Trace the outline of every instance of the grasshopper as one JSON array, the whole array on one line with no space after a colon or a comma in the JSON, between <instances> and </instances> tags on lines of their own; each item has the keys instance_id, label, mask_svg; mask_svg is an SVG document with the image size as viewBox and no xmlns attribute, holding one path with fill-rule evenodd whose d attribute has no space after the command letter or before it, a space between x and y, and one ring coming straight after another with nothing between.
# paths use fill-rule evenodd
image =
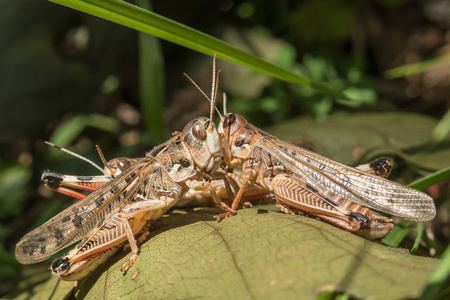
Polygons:
<instances>
[{"instance_id":1,"label":"grasshopper","mask_svg":"<svg viewBox=\"0 0 450 300\"><path fill-rule=\"evenodd\" d=\"M16 259L23 264L35 263L46 259L54 253L79 240L83 239L70 254L53 262L52 269L60 275L73 265L117 246L127 240L132 250L132 257L122 265L121 271L132 266L138 257L139 250L134 236L145 232L145 226L148 220L158 220L162 214L175 204L189 189L204 191L209 191L216 205L232 214L237 213L220 200L211 185L222 159L219 135L213 121L214 111L217 92L215 84L219 77L220 71L216 74L213 67L213 85L210 118L197 118L187 124L182 131L163 144L155 148L112 180L108 182L25 236L16 245ZM227 185L226 178L217 173Z\"/></svg>"},{"instance_id":2,"label":"grasshopper","mask_svg":"<svg viewBox=\"0 0 450 300\"><path fill-rule=\"evenodd\" d=\"M94 232L85 238L84 244L89 245L89 249L84 247L72 249L68 254L54 261L51 266L52 274L64 280L79 280L105 261L118 250L124 244L123 240L124 234L119 235L116 239L112 238L100 240L98 232ZM42 178L46 186L56 191L82 200L86 196L69 189L60 189L63 187L68 187L80 189L92 192L108 182L142 158L133 159L121 157L106 162L98 146L97 149L102 160L105 166L103 170L94 163L66 149L58 147L48 142L46 143L72 155L88 162L104 173L104 176L79 176L63 175L53 172L45 171ZM390 160L386 158L381 158L369 164L362 165L355 167L363 171L385 177L389 174L392 164ZM189 190L180 200L177 204L185 206L192 203L193 198L197 200L196 203L209 204L210 199L205 191L197 191ZM251 201L257 199L270 199L274 196L266 190L254 185L250 185L246 187L244 194L247 200ZM115 215L100 231L102 236L117 236L116 229L121 227L120 220L120 215ZM150 220L138 231L139 241L143 240L148 236L150 227L155 227L159 224L158 220ZM221 180L215 180L211 182L219 197L225 197L229 195L224 191L226 188ZM238 181L242 181L242 170L235 169L228 176Z\"/></svg>"},{"instance_id":3,"label":"grasshopper","mask_svg":"<svg viewBox=\"0 0 450 300\"><path fill-rule=\"evenodd\" d=\"M350 167L307 150L282 141L251 124L238 114L228 113L221 119L218 129L221 141L224 161L223 167L231 169L241 165L243 172L243 182L239 191L232 204L232 210L237 208L242 194L247 184L253 182L274 194L279 208L286 213L304 213L313 215L365 238L376 239L385 236L393 227L392 220L373 211L372 209L412 221L427 221L433 219L436 213L433 199L424 193L376 175L381 167L381 175L385 174L383 163L373 165L375 174L366 173L364 168L360 169ZM225 218L235 213L227 212L219 217Z\"/></svg>"}]
</instances>

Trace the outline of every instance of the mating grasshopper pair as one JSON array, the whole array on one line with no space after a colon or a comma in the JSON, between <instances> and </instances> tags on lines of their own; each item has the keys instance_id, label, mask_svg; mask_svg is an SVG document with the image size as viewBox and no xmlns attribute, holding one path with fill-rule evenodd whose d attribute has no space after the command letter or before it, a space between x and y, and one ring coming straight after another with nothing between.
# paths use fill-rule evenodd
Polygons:
<instances>
[{"instance_id":1,"label":"mating grasshopper pair","mask_svg":"<svg viewBox=\"0 0 450 300\"><path fill-rule=\"evenodd\" d=\"M122 266L122 270L135 262L139 254L135 236L145 236L151 223L157 220L184 195L190 190L208 192L216 205L226 211L219 220L236 214L243 194L250 182L273 194L279 207L286 213L307 213L328 221L335 225L367 238L378 238L384 236L393 227L392 220L375 212L370 208L413 221L426 221L434 218L435 208L432 198L423 193L359 169L346 166L304 149L282 141L250 124L240 115L229 113L222 117L217 131L213 123L219 73L216 78L214 61L210 118L197 118L186 125L182 132L176 134L173 138L149 152L146 156L124 170L116 177L21 239L16 248L16 257L20 263L34 263L45 259L57 251L83 238L82 242L66 256L53 262L52 267L55 274L67 280L77 280L92 262L99 263L107 257L106 253L115 251L118 245L128 241L133 253L130 259ZM236 196L228 195L233 200L231 207L219 198L211 182L215 179L221 179L229 192L229 178L219 171L219 167L228 172L236 168L242 168L241 185Z\"/></svg>"}]
</instances>

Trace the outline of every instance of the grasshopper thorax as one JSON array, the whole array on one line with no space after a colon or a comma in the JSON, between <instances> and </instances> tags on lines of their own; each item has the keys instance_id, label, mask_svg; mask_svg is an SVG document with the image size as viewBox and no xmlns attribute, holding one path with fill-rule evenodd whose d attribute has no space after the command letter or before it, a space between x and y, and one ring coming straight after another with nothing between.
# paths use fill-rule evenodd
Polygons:
<instances>
[{"instance_id":1,"label":"grasshopper thorax","mask_svg":"<svg viewBox=\"0 0 450 300\"><path fill-rule=\"evenodd\" d=\"M237 114L229 113L227 114L226 114L219 126L219 133L224 135L227 139L228 140L230 140L230 137L235 136L240 130L247 122L243 117Z\"/></svg>"},{"instance_id":2,"label":"grasshopper thorax","mask_svg":"<svg viewBox=\"0 0 450 300\"><path fill-rule=\"evenodd\" d=\"M216 128L208 118L200 117L202 118L197 118L187 124L184 128L181 134L181 138L185 143L196 165L199 170L208 173L212 173L216 171L220 164L222 156L221 155L221 148L219 136Z\"/></svg>"}]
</instances>

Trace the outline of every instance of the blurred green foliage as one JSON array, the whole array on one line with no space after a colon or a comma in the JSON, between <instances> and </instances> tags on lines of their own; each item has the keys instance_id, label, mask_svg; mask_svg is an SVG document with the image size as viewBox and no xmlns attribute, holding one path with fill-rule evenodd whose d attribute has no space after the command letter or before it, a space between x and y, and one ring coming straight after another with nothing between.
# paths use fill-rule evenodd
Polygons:
<instances>
[{"instance_id":1,"label":"blurred green foliage","mask_svg":"<svg viewBox=\"0 0 450 300\"><path fill-rule=\"evenodd\" d=\"M89 175L99 173L86 163L47 147L42 141L48 140L89 158L101 166L95 146L99 144L107 160L120 156L139 157L194 117L206 115L208 105L181 74L186 71L209 95L211 58L164 41L151 47L145 40L138 41L138 33L128 28L45 1L15 0L5 2L0 13L0 127L0 258L2 264L0 294L10 293L27 269L14 262L14 245L24 234L47 220L73 201L44 189L39 179L42 171L48 169L67 174ZM447 79L445 54L448 32L445 20L426 12L433 11L432 2L421 5L413 1L342 1L271 1L267 0L210 2L206 0L190 2L170 0L152 2L154 12L218 38L240 49L342 92L353 101L336 100L310 88L280 81L219 59L218 66L223 70L221 87L228 95L228 110L242 114L257 126L269 126L301 117L303 121L311 120L322 121L345 120L348 116L362 112L395 113L407 111L437 119L442 118L449 107ZM432 161L433 151L448 152L448 112L432 135L427 132L426 142L420 145L398 146L393 150L389 134L380 136L369 149L360 149L352 144L353 133L362 128L353 127L344 132L325 127L327 123L318 123L320 138L334 141L320 151L339 158L343 153L332 153L340 143L352 145L353 152L347 149L344 156L352 156L356 160L369 152L375 155L390 155L397 159L393 177L404 182L437 170L435 166L428 168L422 162ZM442 182L429 189L442 212L433 224L425 224L424 238L427 243L417 250L423 255L442 253L449 245L448 226L448 182ZM142 100L144 90L147 107L160 105L165 114L156 117L141 110L146 104ZM417 68L402 68L390 71L391 76L401 73L402 79L388 80L383 77L387 69L411 63ZM157 87L148 87L156 76L161 80L159 87L164 93L157 96L163 103L153 104L152 95L158 95ZM394 133L399 140L419 131L420 124L411 124L411 133L402 125L402 134ZM142 65L150 57L158 67L146 70ZM415 237L409 236L402 242L411 249ZM147 124L159 129L151 133ZM443 160L441 169L448 167Z\"/></svg>"}]
</instances>

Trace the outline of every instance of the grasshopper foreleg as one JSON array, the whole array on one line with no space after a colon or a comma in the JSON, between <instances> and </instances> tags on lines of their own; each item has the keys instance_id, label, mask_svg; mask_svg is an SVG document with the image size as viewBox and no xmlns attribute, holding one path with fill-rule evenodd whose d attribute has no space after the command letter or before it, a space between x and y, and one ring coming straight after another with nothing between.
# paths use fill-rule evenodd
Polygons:
<instances>
[{"instance_id":1,"label":"grasshopper foreleg","mask_svg":"<svg viewBox=\"0 0 450 300\"><path fill-rule=\"evenodd\" d=\"M230 208L227 204L220 200L219 196L217 194L214 189L213 185L209 182L201 181L202 182L196 181L188 181L187 184L191 189L198 191L209 191L211 196L211 197L216 205L220 208L227 211L226 215L227 214L234 215L238 212L234 209ZM224 184L228 184L228 180L224 179L226 183ZM220 221L220 218L216 220Z\"/></svg>"},{"instance_id":2,"label":"grasshopper foreleg","mask_svg":"<svg viewBox=\"0 0 450 300\"><path fill-rule=\"evenodd\" d=\"M232 203L231 210L235 212L230 211L219 215L215 220L220 221L224 219L237 214L237 210L239 206L241 199L243 196L244 191L251 179L253 179L257 173L256 172L255 170L251 169L247 169L243 174L243 181L239 190Z\"/></svg>"}]
</instances>

